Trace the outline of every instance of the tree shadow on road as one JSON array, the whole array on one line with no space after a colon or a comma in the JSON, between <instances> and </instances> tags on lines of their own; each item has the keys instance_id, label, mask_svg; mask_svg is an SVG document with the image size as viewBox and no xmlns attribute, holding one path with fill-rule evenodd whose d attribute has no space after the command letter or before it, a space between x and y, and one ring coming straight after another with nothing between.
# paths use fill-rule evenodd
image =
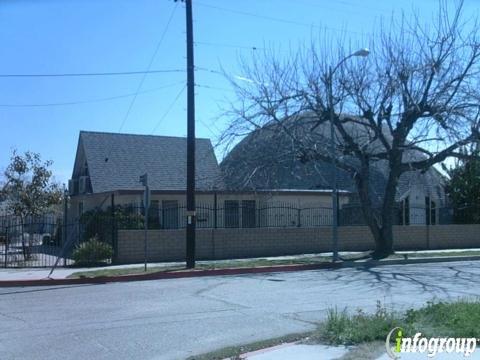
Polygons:
<instances>
[{"instance_id":1,"label":"tree shadow on road","mask_svg":"<svg viewBox=\"0 0 480 360\"><path fill-rule=\"evenodd\" d=\"M480 296L480 264L470 263L451 265L445 266L445 264L428 264L384 266L364 266L347 269L333 269L329 270L330 275L334 275L331 280L343 285L348 286L357 283L368 288L382 289L388 293L399 293L404 289L419 295L440 296L447 299L454 298L461 296Z\"/></svg>"}]
</instances>

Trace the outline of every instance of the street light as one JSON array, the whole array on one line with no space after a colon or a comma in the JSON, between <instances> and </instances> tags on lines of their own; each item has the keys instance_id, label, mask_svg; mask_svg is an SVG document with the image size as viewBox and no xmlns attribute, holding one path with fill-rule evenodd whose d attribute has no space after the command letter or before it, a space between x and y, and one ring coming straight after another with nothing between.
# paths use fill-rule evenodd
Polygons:
<instances>
[{"instance_id":1,"label":"street light","mask_svg":"<svg viewBox=\"0 0 480 360\"><path fill-rule=\"evenodd\" d=\"M150 204L150 191L148 183L148 173L144 173L146 174L140 176L139 178L139 182L144 186L144 270L146 273L147 269L147 252L148 254L147 248L148 226L148 215Z\"/></svg>"},{"instance_id":2,"label":"street light","mask_svg":"<svg viewBox=\"0 0 480 360\"><path fill-rule=\"evenodd\" d=\"M333 76L336 71L344 62L353 57L364 57L368 56L370 52L367 48L363 48L343 58L334 68L330 67L328 77L328 97L330 121L330 145L331 149L332 173L332 226L333 259L334 263L339 260L338 251L338 201L337 178L337 170L335 154L335 136L333 100Z\"/></svg>"}]
</instances>

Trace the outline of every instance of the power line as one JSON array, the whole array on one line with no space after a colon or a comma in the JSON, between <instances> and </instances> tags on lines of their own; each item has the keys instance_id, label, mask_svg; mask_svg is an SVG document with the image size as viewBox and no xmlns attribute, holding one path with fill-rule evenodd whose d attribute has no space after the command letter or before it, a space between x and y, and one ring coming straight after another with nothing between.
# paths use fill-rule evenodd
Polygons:
<instances>
[{"instance_id":1,"label":"power line","mask_svg":"<svg viewBox=\"0 0 480 360\"><path fill-rule=\"evenodd\" d=\"M176 3L172 11L159 40L157 44L154 52L151 58L147 67L146 73L144 73L138 86L134 96L131 101L128 108L123 120L118 131L119 132L122 130L129 116L138 95L138 94L142 87L147 75L147 72L150 71L152 65L162 43L168 30L176 10L179 3Z\"/></svg>"},{"instance_id":2,"label":"power line","mask_svg":"<svg viewBox=\"0 0 480 360\"><path fill-rule=\"evenodd\" d=\"M78 105L83 104L104 102L119 99L130 97L135 95L135 93L129 93L120 95L107 97L88 100L70 101L64 102L48 103L26 104L0 104L0 107L13 108L20 108L43 107L54 107L59 106ZM159 91L159 90L175 86L184 83L184 81L180 81L182 82L177 82L163 86L147 90L141 91L137 94L144 94Z\"/></svg>"},{"instance_id":3,"label":"power line","mask_svg":"<svg viewBox=\"0 0 480 360\"><path fill-rule=\"evenodd\" d=\"M265 19L268 20L297 25L311 27L314 26L316 25L304 23L291 20L274 17L259 14L228 8L218 6L204 3L196 1L196 5L210 8L222 11L227 12L248 16Z\"/></svg>"},{"instance_id":4,"label":"power line","mask_svg":"<svg viewBox=\"0 0 480 360\"><path fill-rule=\"evenodd\" d=\"M356 15L359 12L350 8L359 7L362 9L368 9L373 11L368 12L368 16L373 16L386 14L391 15L391 13L385 11L380 8L369 7L363 4L363 2L350 2L335 0L330 0L328 5L333 5L333 3L337 3L339 5L343 7L343 9L333 7L329 6L325 6L325 4L319 3L311 3L304 0L297 0L296 3L303 5L307 7L315 7L320 9L325 10L342 13L348 12ZM344 9L348 7L348 10ZM363 18L366 15L362 15Z\"/></svg>"},{"instance_id":5,"label":"power line","mask_svg":"<svg viewBox=\"0 0 480 360\"><path fill-rule=\"evenodd\" d=\"M54 77L82 77L105 76L112 76L135 75L142 75L164 73L176 73L185 72L185 70L177 69L161 69L159 70L133 71L113 72L103 72L81 73L61 73L39 74L0 74L0 78L21 78Z\"/></svg>"},{"instance_id":6,"label":"power line","mask_svg":"<svg viewBox=\"0 0 480 360\"><path fill-rule=\"evenodd\" d=\"M234 90L230 88L231 89L227 88L214 86L209 85L205 85L196 83L195 85L198 87L207 89L216 90L222 91L235 92Z\"/></svg>"},{"instance_id":7,"label":"power line","mask_svg":"<svg viewBox=\"0 0 480 360\"><path fill-rule=\"evenodd\" d=\"M214 132L211 128L206 122L201 119L198 119L198 120L213 136L217 136L218 134Z\"/></svg>"},{"instance_id":8,"label":"power line","mask_svg":"<svg viewBox=\"0 0 480 360\"><path fill-rule=\"evenodd\" d=\"M346 30L347 29L342 29L305 23L297 21L281 18L264 15L234 9L222 7L201 2L195 1L195 5L210 8L226 12L247 16L264 19L266 20L295 25L312 28L312 27L316 28L325 29L338 32L347 32L356 34L361 35L369 35L364 33Z\"/></svg>"},{"instance_id":9,"label":"power line","mask_svg":"<svg viewBox=\"0 0 480 360\"><path fill-rule=\"evenodd\" d=\"M224 75L224 73L218 70L211 69L204 67L195 66L195 70L198 70L212 73L220 75Z\"/></svg>"},{"instance_id":10,"label":"power line","mask_svg":"<svg viewBox=\"0 0 480 360\"><path fill-rule=\"evenodd\" d=\"M265 48L254 46L250 46L240 45L221 43L210 42L200 41L195 41L195 45L199 45L217 47L234 48L250 50L260 50Z\"/></svg>"},{"instance_id":11,"label":"power line","mask_svg":"<svg viewBox=\"0 0 480 360\"><path fill-rule=\"evenodd\" d=\"M169 114L178 100L185 90L186 88L186 84L185 84L176 96L166 111L157 122L151 132L153 135L161 123Z\"/></svg>"},{"instance_id":12,"label":"power line","mask_svg":"<svg viewBox=\"0 0 480 360\"><path fill-rule=\"evenodd\" d=\"M150 71L151 67L158 52L168 30L178 5L178 3L176 3L172 10L168 20L158 42L147 67L146 71ZM121 132L130 114L137 97L148 73L144 73L131 101L130 102L127 110L119 128L118 132ZM111 147L105 157L105 162L108 162L111 153L114 147Z\"/></svg>"}]
</instances>

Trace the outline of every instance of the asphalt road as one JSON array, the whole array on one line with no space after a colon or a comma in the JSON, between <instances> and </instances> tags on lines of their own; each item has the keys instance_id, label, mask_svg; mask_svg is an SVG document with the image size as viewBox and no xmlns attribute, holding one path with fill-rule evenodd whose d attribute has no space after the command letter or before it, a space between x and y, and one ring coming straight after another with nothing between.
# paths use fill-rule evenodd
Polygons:
<instances>
[{"instance_id":1,"label":"asphalt road","mask_svg":"<svg viewBox=\"0 0 480 360\"><path fill-rule=\"evenodd\" d=\"M31 288L0 288L0 359L178 359L224 347L313 329L316 322L325 317L327 309L332 307L373 310L378 300L390 307L399 310L423 305L427 300L476 296L480 295L480 262L457 262L453 263L393 266L364 269L323 270L276 274L163 280L99 285Z\"/></svg>"}]
</instances>

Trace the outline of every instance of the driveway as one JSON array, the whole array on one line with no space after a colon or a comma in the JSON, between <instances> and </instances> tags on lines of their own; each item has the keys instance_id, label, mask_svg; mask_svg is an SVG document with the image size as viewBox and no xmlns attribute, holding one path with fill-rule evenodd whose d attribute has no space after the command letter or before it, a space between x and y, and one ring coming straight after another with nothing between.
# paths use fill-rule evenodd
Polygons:
<instances>
[{"instance_id":1,"label":"driveway","mask_svg":"<svg viewBox=\"0 0 480 360\"><path fill-rule=\"evenodd\" d=\"M259 275L183 279L43 288L0 288L0 354L3 359L183 359L189 356L229 346L313 329L316 322L324 318L328 307L374 310L377 300L396 310L421 306L428 300L435 299L451 300L456 298L480 295L480 262L456 262L452 263L393 266L385 266L366 270L353 268Z\"/></svg>"}]
</instances>

